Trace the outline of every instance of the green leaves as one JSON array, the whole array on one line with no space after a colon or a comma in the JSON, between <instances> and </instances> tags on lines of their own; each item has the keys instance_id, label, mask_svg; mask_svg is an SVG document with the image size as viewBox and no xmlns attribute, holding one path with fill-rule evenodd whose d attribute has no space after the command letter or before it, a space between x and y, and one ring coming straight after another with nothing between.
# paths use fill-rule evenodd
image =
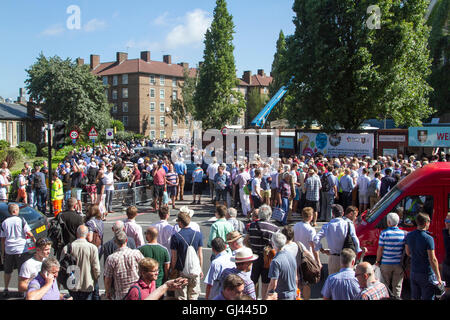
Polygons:
<instances>
[{"instance_id":1,"label":"green leaves","mask_svg":"<svg viewBox=\"0 0 450 320\"><path fill-rule=\"evenodd\" d=\"M297 124L310 123L315 119L326 131L332 131L340 126L348 130L358 129L363 121L370 118L392 117L398 125L416 125L433 112L427 101L431 89L425 81L429 73L430 63L427 41L429 30L424 24L423 18L427 6L425 0L416 0L413 4L398 0L385 0L376 2L381 14L381 29L370 29L366 23L371 16L366 10L373 2L366 0L297 0L294 4L296 32L287 38L286 69L289 74L295 76L294 82L288 92L293 96L290 107L290 118L295 120Z\"/></svg>"},{"instance_id":2,"label":"green leaves","mask_svg":"<svg viewBox=\"0 0 450 320\"><path fill-rule=\"evenodd\" d=\"M64 60L57 56L48 58L41 53L34 64L26 71L28 74L26 81L28 91L32 99L36 102L43 105L46 112L50 113L52 122L59 121L66 121L68 129L76 126L87 132L93 125L98 130L103 130L110 124L110 108L104 94L105 88L100 80L91 73L88 65L80 66L68 59Z\"/></svg>"},{"instance_id":3,"label":"green leaves","mask_svg":"<svg viewBox=\"0 0 450 320\"><path fill-rule=\"evenodd\" d=\"M203 64L199 68L199 75L193 102L195 106L194 115L195 119L202 121L203 129L216 128L221 128L225 125L230 123L240 116L245 107L245 103L243 95L239 92L235 91L236 85L236 71L234 55L234 46L232 42L234 31L234 25L232 20L232 16L228 13L225 0L217 0L214 12L214 17L211 26L206 32L204 41L205 45Z\"/></svg>"}]
</instances>

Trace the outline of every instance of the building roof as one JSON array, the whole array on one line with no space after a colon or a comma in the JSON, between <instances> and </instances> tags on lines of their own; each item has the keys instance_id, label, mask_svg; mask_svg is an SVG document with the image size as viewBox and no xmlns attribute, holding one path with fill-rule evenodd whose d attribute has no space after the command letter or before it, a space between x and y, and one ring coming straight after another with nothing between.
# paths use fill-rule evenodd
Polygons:
<instances>
[{"instance_id":1,"label":"building roof","mask_svg":"<svg viewBox=\"0 0 450 320\"><path fill-rule=\"evenodd\" d=\"M9 103L0 103L0 120L21 120L36 119L40 119L45 120L44 114L41 112L36 110L36 117L34 118L29 117L27 113L27 107L22 105Z\"/></svg>"},{"instance_id":2,"label":"building roof","mask_svg":"<svg viewBox=\"0 0 450 320\"><path fill-rule=\"evenodd\" d=\"M163 75L175 77L184 77L184 69L181 65L175 64L168 64L164 62L154 61L147 62L143 60L139 59L129 59L131 60L126 60L121 63L114 62L110 62L102 63L97 67L93 71L93 73L99 76L105 76L121 74L142 73L155 74L159 75ZM194 67L189 69L191 76L195 76L196 70Z\"/></svg>"},{"instance_id":3,"label":"building roof","mask_svg":"<svg viewBox=\"0 0 450 320\"><path fill-rule=\"evenodd\" d=\"M260 87L268 87L272 81L274 79L270 76L263 76L256 74L251 76L250 83L245 82L241 77L239 80L239 85L241 86Z\"/></svg>"}]
</instances>

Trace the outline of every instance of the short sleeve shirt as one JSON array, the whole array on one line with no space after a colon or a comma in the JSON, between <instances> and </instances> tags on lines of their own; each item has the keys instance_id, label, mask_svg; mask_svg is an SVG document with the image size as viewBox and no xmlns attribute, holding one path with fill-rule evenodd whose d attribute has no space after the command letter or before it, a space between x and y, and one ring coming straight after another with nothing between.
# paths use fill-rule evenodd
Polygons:
<instances>
[{"instance_id":1,"label":"short sleeve shirt","mask_svg":"<svg viewBox=\"0 0 450 320\"><path fill-rule=\"evenodd\" d=\"M293 255L289 251L282 250L276 254L270 265L268 276L271 279L277 279L277 285L276 290L279 299L283 299L288 296L291 296L296 293L297 286L296 279L296 274L297 266L296 261Z\"/></svg>"},{"instance_id":2,"label":"short sleeve shirt","mask_svg":"<svg viewBox=\"0 0 450 320\"><path fill-rule=\"evenodd\" d=\"M51 287L47 293L43 296L41 300L60 300L60 292L58 288L58 285L56 280L55 279ZM29 284L27 293L28 292L30 292L38 290L45 285L45 281L42 276L39 273Z\"/></svg>"},{"instance_id":3,"label":"short sleeve shirt","mask_svg":"<svg viewBox=\"0 0 450 320\"><path fill-rule=\"evenodd\" d=\"M428 250L435 250L434 242L433 238L426 231L420 230L416 230L407 234L406 239L406 243L409 247L411 254L411 272L426 274L431 274L433 273L428 257Z\"/></svg>"},{"instance_id":4,"label":"short sleeve shirt","mask_svg":"<svg viewBox=\"0 0 450 320\"><path fill-rule=\"evenodd\" d=\"M152 258L159 262L159 270L158 277L156 281L156 287L161 286L163 281L164 275L164 265L170 263L170 256L168 250L164 247L159 244L145 244L137 249L142 253L144 257L148 258Z\"/></svg>"},{"instance_id":5,"label":"short sleeve shirt","mask_svg":"<svg viewBox=\"0 0 450 320\"><path fill-rule=\"evenodd\" d=\"M203 237L201 233L193 230L189 228L183 228L178 232L174 234L171 238L170 248L177 251L177 259L175 267L175 270L182 271L184 267L184 262L185 262L188 245L192 245L197 253L199 247L202 247Z\"/></svg>"},{"instance_id":6,"label":"short sleeve shirt","mask_svg":"<svg viewBox=\"0 0 450 320\"><path fill-rule=\"evenodd\" d=\"M33 257L23 263L20 270L19 275L20 277L28 279L33 279L37 276L41 269L42 263L42 262L37 260Z\"/></svg>"},{"instance_id":7,"label":"short sleeve shirt","mask_svg":"<svg viewBox=\"0 0 450 320\"><path fill-rule=\"evenodd\" d=\"M303 222L299 222L294 225L293 229L294 233L294 241L296 242L298 241L302 243L308 250L312 252L312 249L310 243L314 241L314 238L316 234L316 230L311 226L311 224Z\"/></svg>"},{"instance_id":8,"label":"short sleeve shirt","mask_svg":"<svg viewBox=\"0 0 450 320\"><path fill-rule=\"evenodd\" d=\"M10 255L17 254L21 254L25 252L26 248L26 233L31 230L28 224L23 225L22 219L17 216L13 216L4 220L1 226L0 237L5 238L5 253Z\"/></svg>"}]
</instances>

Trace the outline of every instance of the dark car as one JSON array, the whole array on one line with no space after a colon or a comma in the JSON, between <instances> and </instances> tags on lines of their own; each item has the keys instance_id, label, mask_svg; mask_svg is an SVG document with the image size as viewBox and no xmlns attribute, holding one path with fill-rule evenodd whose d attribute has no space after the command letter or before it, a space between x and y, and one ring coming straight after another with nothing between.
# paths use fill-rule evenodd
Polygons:
<instances>
[{"instance_id":1,"label":"dark car","mask_svg":"<svg viewBox=\"0 0 450 320\"><path fill-rule=\"evenodd\" d=\"M19 216L24 218L28 224L32 232L36 239L44 238L47 237L48 221L45 215L44 215L35 209L26 205L22 203L15 203L19 205ZM8 210L8 203L0 203L0 225L7 218L11 216ZM33 255L35 251L35 246L30 246L28 253Z\"/></svg>"},{"instance_id":2,"label":"dark car","mask_svg":"<svg viewBox=\"0 0 450 320\"><path fill-rule=\"evenodd\" d=\"M195 163L186 164L187 171L186 169L185 183L185 190L191 190L192 188L193 181L192 180L192 175L195 170L197 166ZM203 185L203 190L207 190L205 189L208 184L207 174L206 176L205 173L203 177L203 181L204 187Z\"/></svg>"}]
</instances>

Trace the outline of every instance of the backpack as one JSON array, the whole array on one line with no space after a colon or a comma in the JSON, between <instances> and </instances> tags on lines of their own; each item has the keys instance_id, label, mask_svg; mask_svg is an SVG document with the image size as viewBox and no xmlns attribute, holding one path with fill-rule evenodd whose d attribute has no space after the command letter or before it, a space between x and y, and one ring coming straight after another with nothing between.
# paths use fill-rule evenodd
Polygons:
<instances>
[{"instance_id":1,"label":"backpack","mask_svg":"<svg viewBox=\"0 0 450 320\"><path fill-rule=\"evenodd\" d=\"M64 222L62 220L59 214L58 216L50 221L48 230L47 235L48 238L53 242L52 246L56 253L61 247L63 247L64 246L63 229Z\"/></svg>"},{"instance_id":2,"label":"backpack","mask_svg":"<svg viewBox=\"0 0 450 320\"><path fill-rule=\"evenodd\" d=\"M311 284L315 284L319 282L321 277L321 270L320 266L314 258L310 253L304 250L304 246L299 242L296 242L298 248L297 257L296 255L297 265L298 271L301 276L302 280Z\"/></svg>"},{"instance_id":3,"label":"backpack","mask_svg":"<svg viewBox=\"0 0 450 320\"><path fill-rule=\"evenodd\" d=\"M350 222L348 222L348 231L346 236L344 240L343 248L342 249L348 248L353 250L356 254L356 247L352 237L351 236L350 232L351 226Z\"/></svg>"},{"instance_id":4,"label":"backpack","mask_svg":"<svg viewBox=\"0 0 450 320\"><path fill-rule=\"evenodd\" d=\"M127 298L129 295L132 289L135 288L138 290L138 300L142 300L141 291L141 287L137 284L133 285L132 285L127 293L124 297L123 300L128 300Z\"/></svg>"},{"instance_id":5,"label":"backpack","mask_svg":"<svg viewBox=\"0 0 450 320\"><path fill-rule=\"evenodd\" d=\"M190 245L189 245L179 232L179 234L184 241L188 246L183 270L181 272L183 276L190 278L194 278L198 276L202 271L199 259L194 247L193 248L192 244L195 238L195 232L191 243Z\"/></svg>"},{"instance_id":6,"label":"backpack","mask_svg":"<svg viewBox=\"0 0 450 320\"><path fill-rule=\"evenodd\" d=\"M80 281L79 276L77 276L76 272L77 266L77 262L76 258L72 254L72 245L70 242L67 246L68 249L66 254L64 256L60 261L60 270L57 279L58 283L64 287L65 289L72 290L76 287L78 281ZM76 268L73 268L74 265Z\"/></svg>"},{"instance_id":7,"label":"backpack","mask_svg":"<svg viewBox=\"0 0 450 320\"><path fill-rule=\"evenodd\" d=\"M93 232L93 238L91 243L95 245L98 249L102 244L102 237L101 237L99 232L97 228L97 226L94 220L93 221L96 229Z\"/></svg>"},{"instance_id":8,"label":"backpack","mask_svg":"<svg viewBox=\"0 0 450 320\"><path fill-rule=\"evenodd\" d=\"M377 186L377 182L375 178L372 180L371 180L368 186L368 196L375 197L376 195Z\"/></svg>"},{"instance_id":9,"label":"backpack","mask_svg":"<svg viewBox=\"0 0 450 320\"><path fill-rule=\"evenodd\" d=\"M328 174L326 174L324 173L321 178L320 181L321 181L322 189L323 192L327 192L330 191L331 188L330 185L328 178Z\"/></svg>"}]
</instances>

